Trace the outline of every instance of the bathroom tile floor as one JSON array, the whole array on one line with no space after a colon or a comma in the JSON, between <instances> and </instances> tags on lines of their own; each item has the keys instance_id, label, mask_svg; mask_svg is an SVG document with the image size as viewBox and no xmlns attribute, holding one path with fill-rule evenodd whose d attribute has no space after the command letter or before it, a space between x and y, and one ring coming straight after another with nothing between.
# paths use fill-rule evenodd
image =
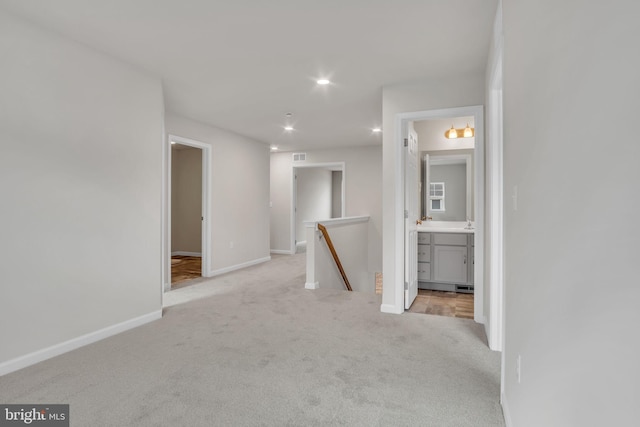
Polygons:
<instances>
[{"instance_id":1,"label":"bathroom tile floor","mask_svg":"<svg viewBox=\"0 0 640 427\"><path fill-rule=\"evenodd\" d=\"M472 294L449 292L418 289L418 295L411 306L408 311L414 313L420 313L463 318L473 319L474 315L474 295Z\"/></svg>"}]
</instances>

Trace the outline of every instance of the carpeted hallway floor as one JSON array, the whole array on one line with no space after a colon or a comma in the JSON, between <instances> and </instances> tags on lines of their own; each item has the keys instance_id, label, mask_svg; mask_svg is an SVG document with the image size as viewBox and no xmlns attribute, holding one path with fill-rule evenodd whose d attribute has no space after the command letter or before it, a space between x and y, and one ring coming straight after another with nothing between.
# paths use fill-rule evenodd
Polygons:
<instances>
[{"instance_id":1,"label":"carpeted hallway floor","mask_svg":"<svg viewBox=\"0 0 640 427\"><path fill-rule=\"evenodd\" d=\"M157 321L0 378L0 403L70 403L71 426L312 426L316 425L381 426L504 426L499 400L500 356L485 345L482 327L471 320L422 314L393 315L380 313L380 295L320 289L312 291L304 290L304 256L276 256L269 262L166 293L164 317Z\"/></svg>"}]
</instances>

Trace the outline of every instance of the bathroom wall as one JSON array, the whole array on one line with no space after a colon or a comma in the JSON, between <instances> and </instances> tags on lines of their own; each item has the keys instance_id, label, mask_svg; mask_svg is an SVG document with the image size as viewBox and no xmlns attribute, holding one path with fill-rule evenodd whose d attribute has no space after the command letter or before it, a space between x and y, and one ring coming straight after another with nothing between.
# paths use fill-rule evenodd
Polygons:
<instances>
[{"instance_id":1,"label":"bathroom wall","mask_svg":"<svg viewBox=\"0 0 640 427\"><path fill-rule=\"evenodd\" d=\"M445 132L453 126L457 129L465 128L468 123L470 127L474 128L474 116L469 117L461 117L442 119L423 120L414 122L414 129L417 133L419 146L421 151L454 150L464 149L473 150L475 143L475 137L449 139L445 137Z\"/></svg>"}]
</instances>

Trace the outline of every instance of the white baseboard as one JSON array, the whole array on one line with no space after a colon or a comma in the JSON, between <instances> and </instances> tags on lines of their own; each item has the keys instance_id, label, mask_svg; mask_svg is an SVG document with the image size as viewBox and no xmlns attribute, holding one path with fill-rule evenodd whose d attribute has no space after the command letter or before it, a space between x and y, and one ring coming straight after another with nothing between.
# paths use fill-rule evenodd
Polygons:
<instances>
[{"instance_id":1,"label":"white baseboard","mask_svg":"<svg viewBox=\"0 0 640 427\"><path fill-rule=\"evenodd\" d=\"M483 325L485 333L485 337L486 337L488 344L489 342L489 346L491 349L490 325L488 324L486 316L485 316L483 320L484 320Z\"/></svg>"},{"instance_id":2,"label":"white baseboard","mask_svg":"<svg viewBox=\"0 0 640 427\"><path fill-rule=\"evenodd\" d=\"M404 306L398 307L396 305L386 304L381 304L381 309L380 307L381 312L385 313L396 314L402 314L404 311Z\"/></svg>"},{"instance_id":3,"label":"white baseboard","mask_svg":"<svg viewBox=\"0 0 640 427\"><path fill-rule=\"evenodd\" d=\"M504 393L502 393L501 396L501 404L506 427L512 427L513 425L511 418L509 409L506 397Z\"/></svg>"},{"instance_id":4,"label":"white baseboard","mask_svg":"<svg viewBox=\"0 0 640 427\"><path fill-rule=\"evenodd\" d=\"M313 290L314 289L318 289L319 287L319 282L308 282L306 283L305 284L305 289L309 289Z\"/></svg>"},{"instance_id":5,"label":"white baseboard","mask_svg":"<svg viewBox=\"0 0 640 427\"><path fill-rule=\"evenodd\" d=\"M210 270L207 277L211 277L223 274L251 266L265 262L270 261L272 257L266 257L254 260L224 268L215 270Z\"/></svg>"},{"instance_id":6,"label":"white baseboard","mask_svg":"<svg viewBox=\"0 0 640 427\"><path fill-rule=\"evenodd\" d=\"M198 257L202 257L202 254L199 252L178 251L177 251L171 253L171 256L187 256Z\"/></svg>"},{"instance_id":7,"label":"white baseboard","mask_svg":"<svg viewBox=\"0 0 640 427\"><path fill-rule=\"evenodd\" d=\"M0 363L0 376L4 375L68 352L87 345L145 324L158 319L162 318L162 310L158 310L142 316L141 316L107 327L52 346Z\"/></svg>"},{"instance_id":8,"label":"white baseboard","mask_svg":"<svg viewBox=\"0 0 640 427\"><path fill-rule=\"evenodd\" d=\"M289 250L283 250L271 249L270 252L272 254L293 255L295 253Z\"/></svg>"}]
</instances>

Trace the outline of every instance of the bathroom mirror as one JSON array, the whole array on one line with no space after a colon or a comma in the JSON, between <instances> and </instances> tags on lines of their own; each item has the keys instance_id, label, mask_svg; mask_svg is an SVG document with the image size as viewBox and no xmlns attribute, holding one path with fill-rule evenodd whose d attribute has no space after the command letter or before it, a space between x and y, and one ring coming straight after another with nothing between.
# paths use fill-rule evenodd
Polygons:
<instances>
[{"instance_id":1,"label":"bathroom mirror","mask_svg":"<svg viewBox=\"0 0 640 427\"><path fill-rule=\"evenodd\" d=\"M444 153L436 151L427 151L422 154L422 177L421 184L422 216L431 218L435 221L459 221L474 220L473 208L474 204L473 161L473 150L455 150L457 151Z\"/></svg>"}]
</instances>

